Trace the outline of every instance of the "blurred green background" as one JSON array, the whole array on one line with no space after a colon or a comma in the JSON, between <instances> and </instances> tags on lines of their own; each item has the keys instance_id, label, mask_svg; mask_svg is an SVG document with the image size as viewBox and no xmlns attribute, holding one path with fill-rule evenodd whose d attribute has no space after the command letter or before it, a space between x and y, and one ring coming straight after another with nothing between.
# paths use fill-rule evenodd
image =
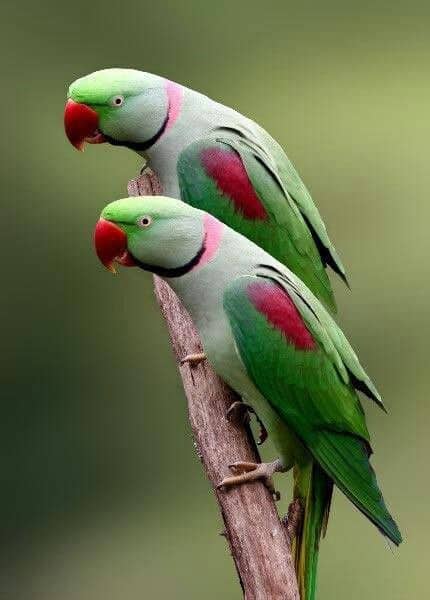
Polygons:
<instances>
[{"instance_id":1,"label":"blurred green background","mask_svg":"<svg viewBox=\"0 0 430 600\"><path fill-rule=\"evenodd\" d=\"M62 131L62 110L68 84L78 76L107 66L128 66L155 72L200 90L256 119L284 145L318 204L351 276L351 294L336 282L341 323L384 396L390 416L365 403L375 448L374 462L384 493L404 532L405 544L392 552L379 534L337 492L327 537L322 546L318 600L361 600L423 598L428 594L429 402L427 393L429 321L429 110L430 8L428 2L255 1L225 2L130 1L73 2L3 3L0 44L3 67L1 230L4 254L2 270L2 415L0 421L0 495L1 549L0 595L9 600L135 600L144 598L235 599L241 596L212 495L193 448L183 393L162 322L154 302L150 276L131 270L112 278L98 264L92 248L92 229L103 205L125 194L126 182L140 167L137 155L107 146L89 147L83 156L68 144ZM289 481L277 481L288 497Z\"/></svg>"}]
</instances>

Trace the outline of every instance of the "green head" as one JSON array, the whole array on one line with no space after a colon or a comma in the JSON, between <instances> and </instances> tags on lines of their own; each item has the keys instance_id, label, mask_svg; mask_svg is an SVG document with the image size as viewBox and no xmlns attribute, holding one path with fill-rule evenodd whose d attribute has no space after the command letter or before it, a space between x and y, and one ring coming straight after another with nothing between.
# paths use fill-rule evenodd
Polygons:
<instances>
[{"instance_id":1,"label":"green head","mask_svg":"<svg viewBox=\"0 0 430 600\"><path fill-rule=\"evenodd\" d=\"M159 139L171 125L178 113L182 96L182 87L156 75L131 69L112 68L97 71L78 79L70 85L64 115L65 131L70 142L78 149L82 149L85 142L92 143L108 142L114 145L125 145L137 151L145 151Z\"/></svg>"},{"instance_id":2,"label":"green head","mask_svg":"<svg viewBox=\"0 0 430 600\"><path fill-rule=\"evenodd\" d=\"M127 266L137 266L165 277L178 277L208 262L215 254L219 246L223 225L211 216L180 201L160 196L148 196L122 199L111 203L102 211L100 219L96 226L94 237L96 252L102 263L110 270L114 272L114 262Z\"/></svg>"}]
</instances>

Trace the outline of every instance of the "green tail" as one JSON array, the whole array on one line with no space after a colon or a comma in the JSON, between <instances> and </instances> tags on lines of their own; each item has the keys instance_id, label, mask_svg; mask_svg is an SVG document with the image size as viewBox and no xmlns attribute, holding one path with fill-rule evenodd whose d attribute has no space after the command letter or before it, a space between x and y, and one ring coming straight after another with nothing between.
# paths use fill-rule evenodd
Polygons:
<instances>
[{"instance_id":1,"label":"green tail","mask_svg":"<svg viewBox=\"0 0 430 600\"><path fill-rule=\"evenodd\" d=\"M318 442L313 450L315 456L328 475L332 478L337 486L375 526L397 546L401 543L402 537L397 525L387 509L376 479L375 473L370 463L370 450L361 438L339 432L321 431L318 434Z\"/></svg>"},{"instance_id":2,"label":"green tail","mask_svg":"<svg viewBox=\"0 0 430 600\"><path fill-rule=\"evenodd\" d=\"M318 463L311 459L306 463L295 467L294 478L295 478L294 497L299 500L304 511L300 526L292 545L300 596L301 600L315 600L317 563L320 537L325 534L329 512L332 493L334 483L381 532L397 545L403 540L397 525L388 511L377 483L376 477L369 460L369 450L363 440L352 435L321 430L318 434L318 442L313 449L314 456L318 459Z\"/></svg>"},{"instance_id":3,"label":"green tail","mask_svg":"<svg viewBox=\"0 0 430 600\"><path fill-rule=\"evenodd\" d=\"M325 473L315 461L311 460L304 466L296 467L294 473L295 484L294 489L294 497L300 500L303 512L300 525L293 542L292 547L299 590L301 600L314 600L315 596L319 543L321 536L325 534L333 489L333 482Z\"/></svg>"}]
</instances>

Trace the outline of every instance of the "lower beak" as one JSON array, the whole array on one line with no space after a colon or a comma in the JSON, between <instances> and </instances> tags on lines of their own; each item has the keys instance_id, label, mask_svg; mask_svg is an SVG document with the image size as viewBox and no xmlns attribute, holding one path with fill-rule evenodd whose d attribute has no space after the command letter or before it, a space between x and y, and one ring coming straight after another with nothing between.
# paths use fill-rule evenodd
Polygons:
<instances>
[{"instance_id":1,"label":"lower beak","mask_svg":"<svg viewBox=\"0 0 430 600\"><path fill-rule=\"evenodd\" d=\"M93 143L104 143L106 140L102 133L98 130L99 118L97 112L85 104L79 103L69 99L65 105L64 116L64 125L67 138L76 149L83 150L84 142Z\"/></svg>"},{"instance_id":2,"label":"lower beak","mask_svg":"<svg viewBox=\"0 0 430 600\"><path fill-rule=\"evenodd\" d=\"M116 262L125 266L135 266L136 264L133 258L127 248L127 236L121 228L112 222L101 218L96 225L94 233L94 242L97 255L102 264L113 273L117 273L114 264Z\"/></svg>"}]
</instances>

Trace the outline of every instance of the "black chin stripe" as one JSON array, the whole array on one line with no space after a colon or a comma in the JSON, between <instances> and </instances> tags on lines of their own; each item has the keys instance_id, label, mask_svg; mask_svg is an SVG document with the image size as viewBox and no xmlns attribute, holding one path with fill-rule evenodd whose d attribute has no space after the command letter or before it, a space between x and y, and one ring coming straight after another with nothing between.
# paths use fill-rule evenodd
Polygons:
<instances>
[{"instance_id":1,"label":"black chin stripe","mask_svg":"<svg viewBox=\"0 0 430 600\"><path fill-rule=\"evenodd\" d=\"M182 266L170 268L167 268L146 263L144 263L138 260L133 256L133 258L138 266L143 269L147 271L151 272L162 277L170 278L179 277L184 275L191 271L198 263L206 248L204 241L200 249L196 254L189 262Z\"/></svg>"},{"instance_id":2,"label":"black chin stripe","mask_svg":"<svg viewBox=\"0 0 430 600\"><path fill-rule=\"evenodd\" d=\"M167 113L164 121L160 129L156 132L154 136L148 140L143 142L137 142L123 141L117 140L103 133L103 135L108 143L115 146L127 147L127 148L137 152L144 152L147 150L158 141L165 131L169 120L170 105L168 105Z\"/></svg>"}]
</instances>

